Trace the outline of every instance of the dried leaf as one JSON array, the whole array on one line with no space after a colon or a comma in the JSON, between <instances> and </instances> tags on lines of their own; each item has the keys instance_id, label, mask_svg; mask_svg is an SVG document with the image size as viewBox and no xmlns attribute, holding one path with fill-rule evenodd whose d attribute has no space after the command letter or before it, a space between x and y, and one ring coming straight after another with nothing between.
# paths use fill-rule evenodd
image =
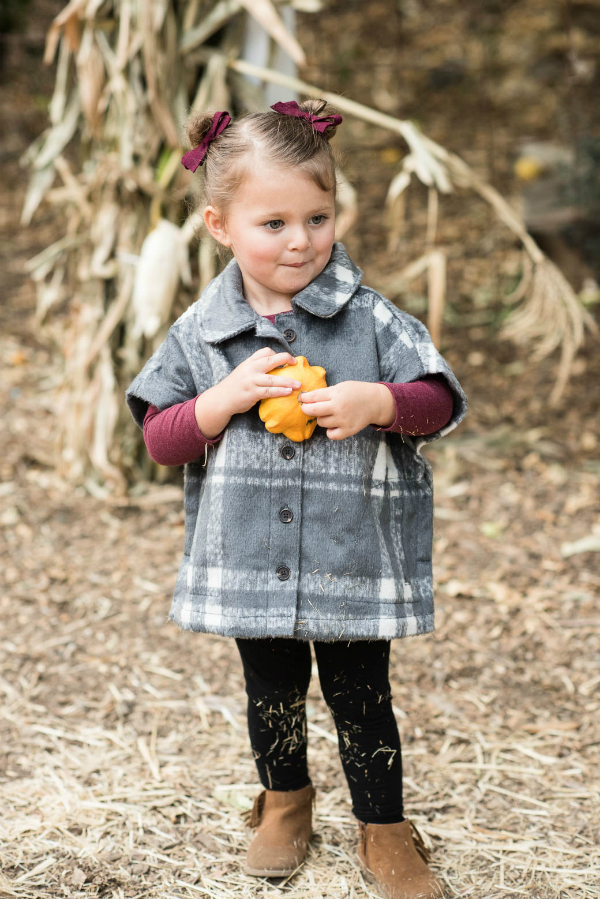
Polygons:
<instances>
[{"instance_id":1,"label":"dried leaf","mask_svg":"<svg viewBox=\"0 0 600 899\"><path fill-rule=\"evenodd\" d=\"M77 23L84 9L87 4L88 0L70 0L66 7L55 17L50 26L47 36L44 57L44 63L48 65L52 63L62 28L65 27L65 36L70 48L74 53L78 48L78 34Z\"/></svg>"},{"instance_id":2,"label":"dried leaf","mask_svg":"<svg viewBox=\"0 0 600 899\"><path fill-rule=\"evenodd\" d=\"M105 70L102 55L95 41L93 27L88 21L86 25L81 43L76 59L78 85L83 113L89 124L92 132L96 131L100 115L98 107L98 103L105 81Z\"/></svg>"},{"instance_id":3,"label":"dried leaf","mask_svg":"<svg viewBox=\"0 0 600 899\"><path fill-rule=\"evenodd\" d=\"M298 66L306 65L306 57L302 48L295 37L287 28L270 0L240 0L248 12L282 48Z\"/></svg>"},{"instance_id":4,"label":"dried leaf","mask_svg":"<svg viewBox=\"0 0 600 899\"><path fill-rule=\"evenodd\" d=\"M184 54L194 49L204 42L217 31L237 13L242 9L241 3L236 0L222 0L212 8L208 14L199 25L189 31L184 33L180 42L180 52Z\"/></svg>"},{"instance_id":5,"label":"dried leaf","mask_svg":"<svg viewBox=\"0 0 600 899\"><path fill-rule=\"evenodd\" d=\"M81 110L81 103L78 92L75 88L72 93L63 118L60 122L52 127L46 137L42 148L33 161L33 166L35 170L46 168L63 150L75 133Z\"/></svg>"},{"instance_id":6,"label":"dried leaf","mask_svg":"<svg viewBox=\"0 0 600 899\"><path fill-rule=\"evenodd\" d=\"M54 182L56 173L54 165L50 164L46 168L32 172L27 189L20 220L21 225L26 226L30 224L35 212L46 195Z\"/></svg>"},{"instance_id":7,"label":"dried leaf","mask_svg":"<svg viewBox=\"0 0 600 899\"><path fill-rule=\"evenodd\" d=\"M140 336L153 337L168 319L175 297L180 277L187 283L191 283L187 245L181 230L170 222L161 218L156 227L148 234L143 243L136 272L133 295L133 307L136 314L131 337L137 340Z\"/></svg>"}]
</instances>

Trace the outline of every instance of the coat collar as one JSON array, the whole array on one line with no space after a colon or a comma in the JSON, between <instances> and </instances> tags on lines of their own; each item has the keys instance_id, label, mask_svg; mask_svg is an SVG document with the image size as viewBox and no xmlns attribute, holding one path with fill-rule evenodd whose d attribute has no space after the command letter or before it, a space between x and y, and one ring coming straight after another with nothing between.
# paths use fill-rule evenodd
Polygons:
<instances>
[{"instance_id":1,"label":"coat collar","mask_svg":"<svg viewBox=\"0 0 600 899\"><path fill-rule=\"evenodd\" d=\"M244 298L242 290L242 275L237 261L234 257L222 272L210 282L199 298L199 328L202 338L209 343L217 343L254 327L261 333L265 324L269 326L270 322L254 310ZM299 307L321 318L331 318L347 303L359 287L364 272L353 263L342 242L334 242L329 261L321 273L290 300L295 312Z\"/></svg>"}]
</instances>

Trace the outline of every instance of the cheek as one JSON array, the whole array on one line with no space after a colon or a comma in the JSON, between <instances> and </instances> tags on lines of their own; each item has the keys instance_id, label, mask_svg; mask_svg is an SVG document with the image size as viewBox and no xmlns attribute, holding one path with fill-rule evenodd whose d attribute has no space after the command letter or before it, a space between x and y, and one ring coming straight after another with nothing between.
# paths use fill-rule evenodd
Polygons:
<instances>
[{"instance_id":1,"label":"cheek","mask_svg":"<svg viewBox=\"0 0 600 899\"><path fill-rule=\"evenodd\" d=\"M253 257L255 262L258 266L263 265L267 265L273 261L274 256L278 255L277 241L271 235L259 233L253 238Z\"/></svg>"},{"instance_id":2,"label":"cheek","mask_svg":"<svg viewBox=\"0 0 600 899\"><path fill-rule=\"evenodd\" d=\"M317 244L320 250L324 252L331 248L335 239L335 220L327 223L325 228L318 232Z\"/></svg>"}]
</instances>

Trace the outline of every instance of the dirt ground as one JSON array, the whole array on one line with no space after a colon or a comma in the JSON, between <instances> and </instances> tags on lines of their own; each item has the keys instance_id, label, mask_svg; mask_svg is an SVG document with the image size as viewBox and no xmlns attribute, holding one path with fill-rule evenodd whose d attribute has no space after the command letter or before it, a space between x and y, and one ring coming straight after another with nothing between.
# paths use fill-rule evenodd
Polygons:
<instances>
[{"instance_id":1,"label":"dirt ground","mask_svg":"<svg viewBox=\"0 0 600 899\"><path fill-rule=\"evenodd\" d=\"M113 897L119 899L213 896L365 897L374 895L355 861L356 832L331 717L321 696L315 669L308 702L310 765L318 793L314 841L305 867L285 882L245 877L241 867L250 836L242 816L260 789L246 731L244 680L233 640L179 631L166 621L184 534L180 469L168 485L137 485L129 501L103 501L56 476L50 464L54 421L53 391L62 370L49 339L34 329L35 291L22 269L26 260L56 238L51 214L43 207L26 231L17 226L27 180L18 156L45 125L44 104L53 83L40 58L45 25L63 3L38 3L35 22L5 60L0 91L4 180L0 248L4 285L0 319L0 370L4 424L0 438L1 615L0 656L0 897ZM425 449L435 474L436 633L392 644L392 688L402 741L406 808L432 850L432 864L452 897L562 899L600 896L600 673L599 553L600 401L600 347L589 336L559 407L548 408L556 358L532 365L527 350L497 339L506 308L501 293L519 268L519 249L478 199L456 196L444 201L439 241L449 248L451 288L442 349L470 399L469 416L454 433ZM399 265L386 252L380 208L392 171L384 151L401 145L385 133L353 124L346 139L349 173L360 185L361 223L343 240L373 286L380 288ZM432 98L420 113L423 129L490 173L489 129L455 129L447 105ZM344 74L344 40L324 70L322 85L371 104L363 69ZM317 80L320 49L356 15L352 7L320 14L319 37L306 43L312 63L305 80ZM510 192L508 120L495 113L493 183ZM385 54L386 26L381 3L369 3L369 40ZM404 254L417 248L425 198L416 187ZM408 310L420 314L417 291L405 298ZM578 542L596 535L596 552Z\"/></svg>"}]
</instances>

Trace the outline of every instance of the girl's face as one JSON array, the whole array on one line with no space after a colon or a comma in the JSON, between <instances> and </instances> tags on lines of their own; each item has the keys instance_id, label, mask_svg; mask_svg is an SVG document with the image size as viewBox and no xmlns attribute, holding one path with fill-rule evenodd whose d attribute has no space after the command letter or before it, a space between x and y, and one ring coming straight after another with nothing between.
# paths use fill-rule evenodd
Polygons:
<instances>
[{"instance_id":1,"label":"girl's face","mask_svg":"<svg viewBox=\"0 0 600 899\"><path fill-rule=\"evenodd\" d=\"M270 165L258 165L245 180L232 203L225 223L214 206L205 207L204 218L208 229L219 242L231 248L242 272L246 301L256 300L261 309L279 307L304 288L324 269L330 258L335 237L335 205L332 191L323 191L312 179L292 168Z\"/></svg>"}]
</instances>

